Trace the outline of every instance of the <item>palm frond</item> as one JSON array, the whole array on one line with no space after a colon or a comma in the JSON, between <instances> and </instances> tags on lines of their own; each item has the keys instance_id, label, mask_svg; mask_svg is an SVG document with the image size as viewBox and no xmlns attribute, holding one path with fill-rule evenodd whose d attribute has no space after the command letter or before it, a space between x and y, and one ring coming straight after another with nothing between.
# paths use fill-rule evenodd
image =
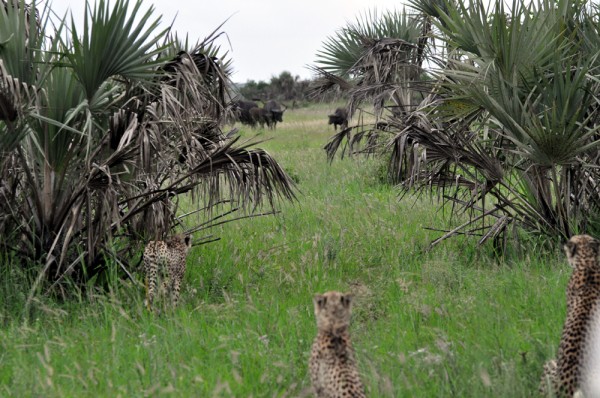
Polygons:
<instances>
[{"instance_id":1,"label":"palm frond","mask_svg":"<svg viewBox=\"0 0 600 398\"><path fill-rule=\"evenodd\" d=\"M138 15L143 1L137 0L129 13L129 0L116 0L111 9L108 2L104 0L99 0L92 11L89 6L85 9L83 31L81 36L72 22L72 30L71 43L65 43L65 47L73 49L64 54L67 60L67 64L74 72L83 87L87 100L92 102L98 91L109 78L117 76L133 80L146 80L156 74L156 67L166 61L155 57L162 51L158 44L162 36L166 34L167 30L155 33L159 25L160 18L152 20L153 8L149 8L145 13Z\"/></svg>"},{"instance_id":2,"label":"palm frond","mask_svg":"<svg viewBox=\"0 0 600 398\"><path fill-rule=\"evenodd\" d=\"M353 84L349 81L324 69L314 65L310 65L309 67L313 72L316 78L312 80L309 90L309 95L314 98L318 98L334 90L343 92L348 91L353 87Z\"/></svg>"},{"instance_id":3,"label":"palm frond","mask_svg":"<svg viewBox=\"0 0 600 398\"><path fill-rule=\"evenodd\" d=\"M352 23L337 31L335 35L326 39L323 43L323 49L318 52L316 63L324 70L344 78L355 77L353 69L358 59L362 57L365 47L365 39L381 39L386 38L403 40L408 43L416 43L421 34L420 21L407 13L396 11L388 11L380 14L376 11L371 11L361 15Z\"/></svg>"}]
</instances>

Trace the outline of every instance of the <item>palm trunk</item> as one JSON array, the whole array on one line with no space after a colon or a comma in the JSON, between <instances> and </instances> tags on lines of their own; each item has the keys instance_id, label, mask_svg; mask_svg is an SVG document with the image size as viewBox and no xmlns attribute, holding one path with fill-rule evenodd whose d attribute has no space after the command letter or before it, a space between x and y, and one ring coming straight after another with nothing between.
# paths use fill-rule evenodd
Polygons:
<instances>
[{"instance_id":1,"label":"palm trunk","mask_svg":"<svg viewBox=\"0 0 600 398\"><path fill-rule=\"evenodd\" d=\"M543 217L555 228L557 224L557 218L552 205L552 196L550 182L547 176L549 171L548 166L531 166L532 181L534 185L534 190L539 207Z\"/></svg>"}]
</instances>

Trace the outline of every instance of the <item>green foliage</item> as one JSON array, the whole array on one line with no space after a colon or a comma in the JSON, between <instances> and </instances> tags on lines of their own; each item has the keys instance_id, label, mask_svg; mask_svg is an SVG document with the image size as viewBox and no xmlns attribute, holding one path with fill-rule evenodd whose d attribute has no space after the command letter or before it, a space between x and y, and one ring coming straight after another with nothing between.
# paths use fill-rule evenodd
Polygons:
<instances>
[{"instance_id":1,"label":"green foliage","mask_svg":"<svg viewBox=\"0 0 600 398\"><path fill-rule=\"evenodd\" d=\"M259 100L266 101L271 99L275 99L281 101L301 101L310 99L308 89L310 82L309 80L300 80L299 76L293 76L287 71L283 71L277 76L272 76L269 82L249 80L245 83L241 84L239 88L239 93L245 98L249 100Z\"/></svg>"},{"instance_id":2,"label":"green foliage","mask_svg":"<svg viewBox=\"0 0 600 398\"><path fill-rule=\"evenodd\" d=\"M138 14L143 3L137 1L130 13L128 10L129 0L115 0L113 5L104 0L97 0L92 11L88 6L85 10L83 31L81 37L73 20L71 24L72 31L71 42L64 45L71 50L65 52L67 66L71 68L82 86L92 109L94 104L107 94L96 93L102 86L106 86L106 80L114 76L119 76L131 80L146 79L156 73L156 67L165 61L155 56L162 51L157 45L167 31L155 32L159 25L160 17L152 21L153 7L149 7L143 15Z\"/></svg>"},{"instance_id":3,"label":"green foliage","mask_svg":"<svg viewBox=\"0 0 600 398\"><path fill-rule=\"evenodd\" d=\"M261 80L257 82L253 80L249 80L242 85L239 89L241 95L250 100L257 98L268 97L268 93L269 83Z\"/></svg>"}]
</instances>

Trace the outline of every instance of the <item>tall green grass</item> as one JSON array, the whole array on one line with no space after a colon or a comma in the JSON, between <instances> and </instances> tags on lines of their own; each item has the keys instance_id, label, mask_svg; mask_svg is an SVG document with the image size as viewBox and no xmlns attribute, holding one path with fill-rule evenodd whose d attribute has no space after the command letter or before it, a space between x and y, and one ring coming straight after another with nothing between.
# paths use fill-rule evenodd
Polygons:
<instances>
[{"instance_id":1,"label":"tall green grass","mask_svg":"<svg viewBox=\"0 0 600 398\"><path fill-rule=\"evenodd\" d=\"M487 247L477 250L475 241L459 238L445 242L429 253L425 248L437 235L423 227L443 225L446 221L431 203L411 197L399 202L396 189L377 180L378 161L361 158L337 160L329 167L322 147L333 130L326 123L330 107L323 105L287 111L277 131L241 131L247 138L259 132L265 146L297 180L301 193L297 203L281 203L279 215L244 220L212 228L211 232L222 240L194 248L189 257L181 303L177 309L161 308L158 314L149 314L143 307L143 288L128 281L119 281L109 293L84 292L79 299L61 303L41 295L32 303L32 317L25 319L21 313L32 277L10 271L0 277L0 397L154 397L158 396L231 397L294 397L311 395L307 366L310 347L316 331L312 308L312 294L329 290L353 291L356 296L351 332L362 377L370 397L529 397L535 393L544 360L555 354L565 312L565 288L569 271L561 253L530 250L522 258L500 263Z\"/></svg>"}]
</instances>

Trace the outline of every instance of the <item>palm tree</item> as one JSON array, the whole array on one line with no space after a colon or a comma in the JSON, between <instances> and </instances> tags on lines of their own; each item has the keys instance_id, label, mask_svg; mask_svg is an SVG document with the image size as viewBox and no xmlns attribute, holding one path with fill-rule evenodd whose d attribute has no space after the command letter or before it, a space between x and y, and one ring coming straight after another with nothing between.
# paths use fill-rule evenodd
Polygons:
<instances>
[{"instance_id":1,"label":"palm tree","mask_svg":"<svg viewBox=\"0 0 600 398\"><path fill-rule=\"evenodd\" d=\"M349 115L365 111L365 106L374 107L376 122L372 124L361 124L347 128L334 135L325 148L331 161L341 148L343 154L347 148L352 152L357 144L366 139L367 144L363 151L367 153L388 152L387 142L396 134L390 127L387 117L393 115L402 118L419 108L422 101L427 99L422 95L423 88L421 80L424 72L423 65L431 34L431 21L416 13L390 11L379 14L375 12L360 16L356 21L341 29L335 35L324 42L323 48L317 55L317 65L313 67L319 78L312 88L314 95L323 95L333 90L340 90L348 96L347 108ZM400 149L402 162L412 166L415 153L411 142L405 142ZM393 170L398 165L391 165ZM396 174L391 170L391 176Z\"/></svg>"},{"instance_id":2,"label":"palm tree","mask_svg":"<svg viewBox=\"0 0 600 398\"><path fill-rule=\"evenodd\" d=\"M599 231L600 198L598 188L598 67L597 54L599 49L598 6L575 0L528 2L515 0L507 10L501 0L488 7L480 0L469 4L423 0L414 0L411 5L434 24L440 52L427 51L432 78L426 102L404 115L389 115L387 125L391 138L385 143L394 171L406 189L413 187L427 191L452 205L453 212L470 214L469 220L442 235L440 239L459 234L478 235L480 244L493 237L497 242L506 240L507 232L523 230L564 238L576 233ZM413 157L416 166L407 164L404 149L407 143L419 146L418 156Z\"/></svg>"},{"instance_id":3,"label":"palm tree","mask_svg":"<svg viewBox=\"0 0 600 398\"><path fill-rule=\"evenodd\" d=\"M42 269L40 275L57 282L68 275L84 280L105 269L111 259L127 273L127 259L132 258L145 240L161 238L182 224L186 215L209 212L211 208L225 202L236 208L258 209L264 204L272 206L278 198L294 199L293 183L273 158L250 142L240 143L234 131L225 134L220 128L230 112L229 89L230 62L214 41L219 34L217 29L205 39L190 48L165 30L158 31L159 21L152 8L142 12L142 0L137 0L130 8L128 0L115 0L112 6L104 0L98 0L95 6L86 3L83 30L79 32L64 19L53 24L47 7L30 19L30 12L35 6L26 7L23 1L6 3L0 10L0 113L0 232L3 236L3 250L14 254L25 268ZM182 195L191 195L196 208L180 216L179 201ZM200 231L204 225L187 225L187 232Z\"/></svg>"},{"instance_id":4,"label":"palm tree","mask_svg":"<svg viewBox=\"0 0 600 398\"><path fill-rule=\"evenodd\" d=\"M553 237L567 238L575 233L597 231L600 199L596 186L598 179L598 92L596 53L598 49L597 7L588 8L580 1L542 1L536 4L515 0L508 11L500 0L487 11L482 2L475 2L468 7L462 5L438 13L437 26L458 57L438 73L440 103L430 108L432 119L438 130L434 133L415 132L412 139L420 137L429 155L436 154L423 177L447 187L447 182L461 180L468 189L454 189L447 197L463 196L462 202L469 211L479 208L478 223L466 223L463 232L472 233L482 228L481 242L506 232L510 223ZM452 149L439 143L451 137L455 140ZM493 222L484 221L484 213L489 213ZM426 1L414 1L415 6L419 7ZM484 210L485 198L490 208Z\"/></svg>"}]
</instances>

